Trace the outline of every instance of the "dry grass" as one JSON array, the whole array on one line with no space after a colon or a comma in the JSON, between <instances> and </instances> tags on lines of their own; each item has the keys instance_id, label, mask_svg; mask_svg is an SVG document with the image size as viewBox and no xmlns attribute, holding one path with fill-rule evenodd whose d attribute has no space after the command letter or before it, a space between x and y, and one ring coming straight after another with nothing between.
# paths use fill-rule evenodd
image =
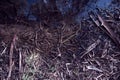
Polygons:
<instances>
[{"instance_id":1,"label":"dry grass","mask_svg":"<svg viewBox=\"0 0 120 80\"><path fill-rule=\"evenodd\" d=\"M10 80L119 80L120 78L120 49L115 44L109 36L103 31L97 27L91 19L82 20L80 24L71 23L73 24L66 24L62 21L58 27L51 26L53 27L47 27L47 28L41 25L37 24L33 26L16 25L10 24L12 25L1 25L0 28L0 60L0 79L3 80L7 79ZM120 19L118 20L114 18L113 19L114 15L111 10L110 13L111 15L112 13L112 17L104 11L103 11L101 15L105 20L111 27L116 36L120 39ZM14 42L14 40L16 34L17 39ZM9 55L12 53L11 58ZM13 46L11 49L11 45Z\"/></svg>"}]
</instances>

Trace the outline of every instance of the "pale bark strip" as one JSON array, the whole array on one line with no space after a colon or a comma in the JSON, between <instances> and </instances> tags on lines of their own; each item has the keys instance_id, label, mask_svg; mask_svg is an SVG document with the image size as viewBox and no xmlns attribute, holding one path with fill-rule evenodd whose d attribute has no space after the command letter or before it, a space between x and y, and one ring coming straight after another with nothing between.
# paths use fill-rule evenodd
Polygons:
<instances>
[{"instance_id":1,"label":"pale bark strip","mask_svg":"<svg viewBox=\"0 0 120 80\"><path fill-rule=\"evenodd\" d=\"M11 75L12 73L12 69L14 65L14 62L12 58L13 58L13 54L15 43L16 45L16 41L18 38L16 34L15 34L12 42L10 47L9 60L10 61L9 64L9 72L6 80L10 80Z\"/></svg>"}]
</instances>

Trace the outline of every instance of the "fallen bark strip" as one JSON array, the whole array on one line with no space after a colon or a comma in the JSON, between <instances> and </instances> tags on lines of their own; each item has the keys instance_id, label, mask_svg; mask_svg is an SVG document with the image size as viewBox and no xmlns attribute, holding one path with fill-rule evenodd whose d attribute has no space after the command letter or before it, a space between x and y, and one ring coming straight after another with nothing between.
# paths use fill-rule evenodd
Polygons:
<instances>
[{"instance_id":1,"label":"fallen bark strip","mask_svg":"<svg viewBox=\"0 0 120 80\"><path fill-rule=\"evenodd\" d=\"M96 47L100 42L99 38L97 41L96 41L87 48L85 52L82 53L84 54L80 57L82 58L87 54L93 50L95 47L96 49Z\"/></svg>"},{"instance_id":2,"label":"fallen bark strip","mask_svg":"<svg viewBox=\"0 0 120 80\"><path fill-rule=\"evenodd\" d=\"M22 54L20 53L22 53L20 48L19 50L19 79L21 80L21 76L22 66Z\"/></svg>"},{"instance_id":3,"label":"fallen bark strip","mask_svg":"<svg viewBox=\"0 0 120 80\"><path fill-rule=\"evenodd\" d=\"M10 80L11 75L12 71L12 67L14 66L14 62L12 58L13 58L13 53L14 47L16 43L17 38L16 34L15 34L12 42L10 47L9 60L10 61L9 64L9 72L6 80Z\"/></svg>"},{"instance_id":4,"label":"fallen bark strip","mask_svg":"<svg viewBox=\"0 0 120 80\"><path fill-rule=\"evenodd\" d=\"M101 26L102 26L106 29L109 34L109 35L118 46L119 47L120 47L120 43L115 34L110 28L107 23L108 22L104 22L106 21L98 14L98 17L101 23L102 23Z\"/></svg>"},{"instance_id":5,"label":"fallen bark strip","mask_svg":"<svg viewBox=\"0 0 120 80\"><path fill-rule=\"evenodd\" d=\"M98 13L97 16L99 20L95 20L94 18L95 18L94 12L93 14L90 14L90 17L95 24L102 30L113 40L116 45L120 48L120 43L114 32L112 31L108 25L107 21L106 23L105 21Z\"/></svg>"}]
</instances>

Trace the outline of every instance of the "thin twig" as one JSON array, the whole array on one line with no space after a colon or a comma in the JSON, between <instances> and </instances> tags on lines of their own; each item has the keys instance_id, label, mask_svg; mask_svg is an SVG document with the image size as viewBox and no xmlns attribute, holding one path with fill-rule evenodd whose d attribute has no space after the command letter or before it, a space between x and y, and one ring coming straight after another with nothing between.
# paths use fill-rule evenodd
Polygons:
<instances>
[{"instance_id":1,"label":"thin twig","mask_svg":"<svg viewBox=\"0 0 120 80\"><path fill-rule=\"evenodd\" d=\"M89 46L81 57L82 58L87 54L93 50L95 47L96 49L96 47L100 42L99 38L98 40Z\"/></svg>"},{"instance_id":2,"label":"thin twig","mask_svg":"<svg viewBox=\"0 0 120 80\"><path fill-rule=\"evenodd\" d=\"M12 60L13 56L13 53L14 47L16 43L16 41L18 38L15 33L13 40L11 44L9 56L9 62L10 60L9 65L9 73L7 77L7 80L10 80L12 69L12 68L14 65L13 58Z\"/></svg>"},{"instance_id":3,"label":"thin twig","mask_svg":"<svg viewBox=\"0 0 120 80\"><path fill-rule=\"evenodd\" d=\"M21 73L22 69L22 58L21 49L19 49L19 73ZM19 74L19 79L21 80L21 74Z\"/></svg>"},{"instance_id":4,"label":"thin twig","mask_svg":"<svg viewBox=\"0 0 120 80\"><path fill-rule=\"evenodd\" d=\"M78 33L81 29L81 27L79 27L79 28L75 33L71 33L73 34L71 35L66 39L61 42L62 44L66 42L75 36L79 34Z\"/></svg>"},{"instance_id":5,"label":"thin twig","mask_svg":"<svg viewBox=\"0 0 120 80\"><path fill-rule=\"evenodd\" d=\"M9 72L6 80L10 80L11 75L13 66L14 66L14 62L12 62L9 68Z\"/></svg>"}]
</instances>

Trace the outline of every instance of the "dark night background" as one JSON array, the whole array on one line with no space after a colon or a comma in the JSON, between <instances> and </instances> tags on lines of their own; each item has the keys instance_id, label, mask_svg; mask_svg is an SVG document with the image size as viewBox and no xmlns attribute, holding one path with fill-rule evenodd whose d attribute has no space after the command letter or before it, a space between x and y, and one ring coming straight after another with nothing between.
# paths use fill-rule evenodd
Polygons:
<instances>
[{"instance_id":1,"label":"dark night background","mask_svg":"<svg viewBox=\"0 0 120 80\"><path fill-rule=\"evenodd\" d=\"M10 23L14 22L18 19L21 19L27 21L31 20L38 21L43 21L48 19L49 21L49 19L55 21L59 21L65 19L74 19L76 21L80 21L81 19L81 17L83 17L87 16L87 12L91 11L89 10L94 10L95 8L96 7L101 8L105 8L109 7L113 8L109 5L115 1L113 0L1 0L0 3L0 19L1 17L0 23Z\"/></svg>"}]
</instances>

